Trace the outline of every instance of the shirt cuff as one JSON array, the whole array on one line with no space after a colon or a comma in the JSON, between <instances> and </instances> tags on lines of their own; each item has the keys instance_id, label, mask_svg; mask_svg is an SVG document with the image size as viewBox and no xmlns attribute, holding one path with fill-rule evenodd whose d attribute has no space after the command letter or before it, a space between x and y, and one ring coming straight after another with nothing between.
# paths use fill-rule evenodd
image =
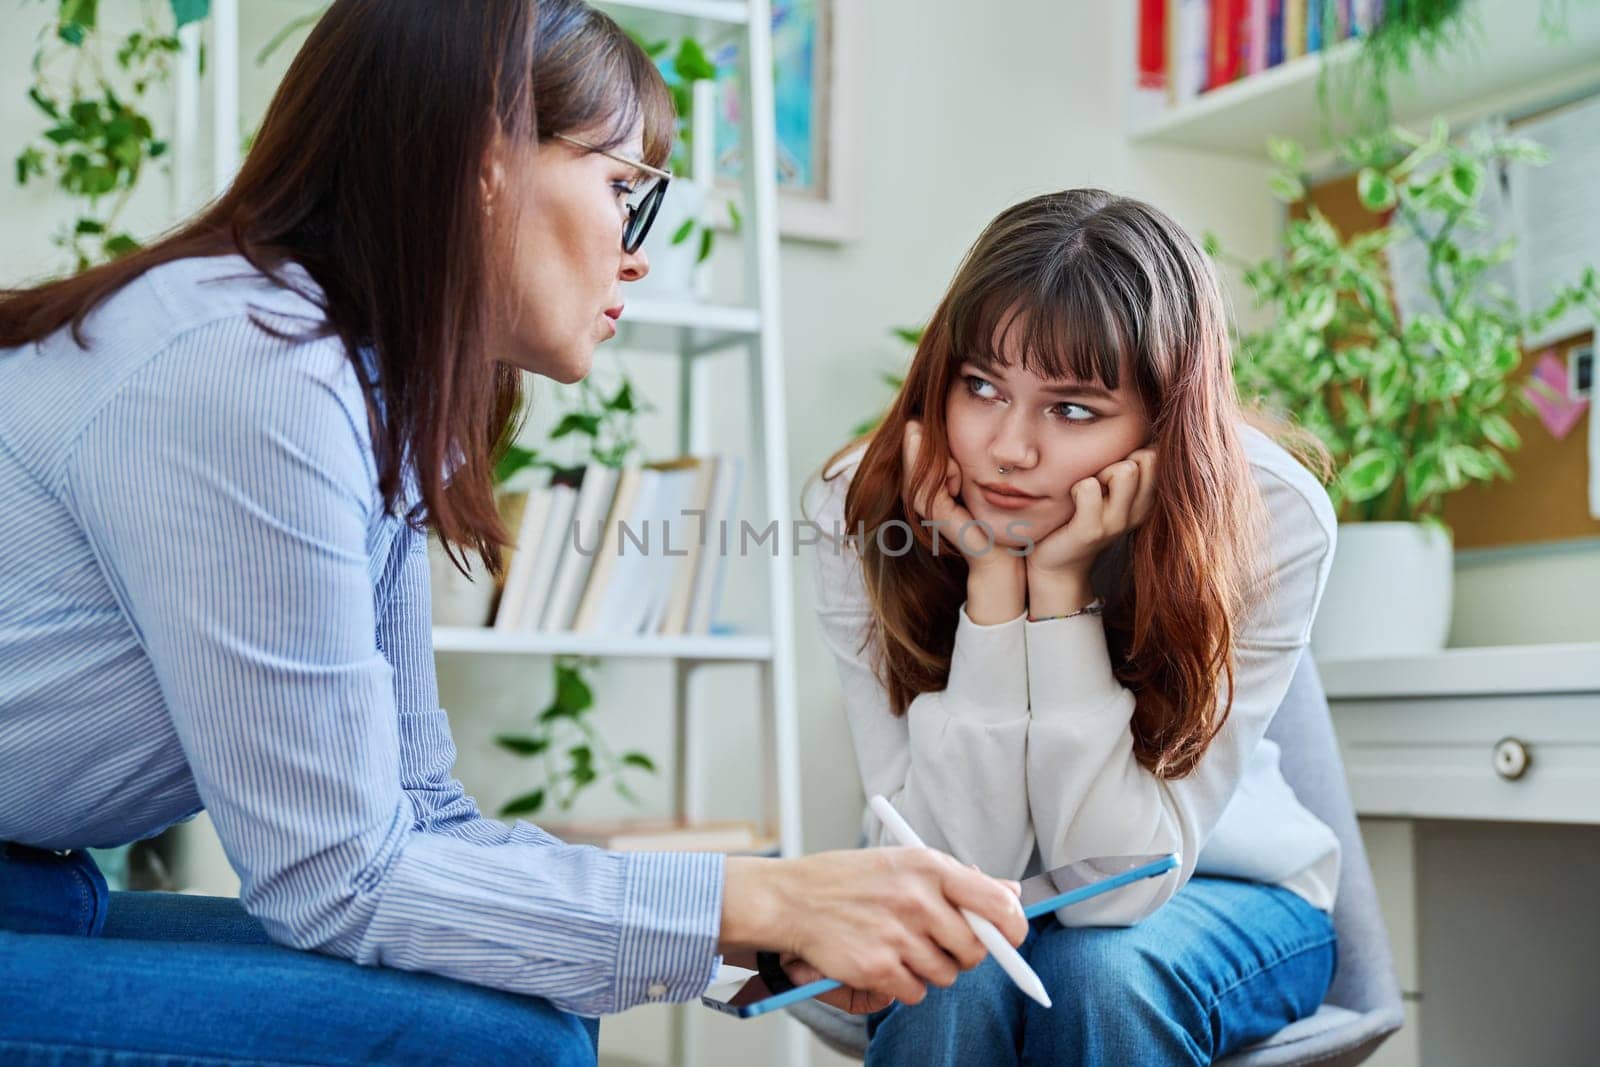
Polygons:
<instances>
[{"instance_id":1,"label":"shirt cuff","mask_svg":"<svg viewBox=\"0 0 1600 1067\"><path fill-rule=\"evenodd\" d=\"M616 1003L619 1009L645 1002L688 1001L702 994L716 975L726 857L719 853L627 853L624 879L625 891L616 963Z\"/></svg>"},{"instance_id":2,"label":"shirt cuff","mask_svg":"<svg viewBox=\"0 0 1600 1067\"><path fill-rule=\"evenodd\" d=\"M1096 614L1085 613L1066 618L1025 623L1026 653L1032 711L1037 716L1042 712L1098 710L1113 704L1125 691L1113 672L1101 617Z\"/></svg>"},{"instance_id":3,"label":"shirt cuff","mask_svg":"<svg viewBox=\"0 0 1600 1067\"><path fill-rule=\"evenodd\" d=\"M943 702L946 713L955 718L991 723L1010 722L1027 716L1029 699L1026 651L1024 641L1025 613L1001 624L980 625L972 621L964 604L960 611Z\"/></svg>"}]
</instances>

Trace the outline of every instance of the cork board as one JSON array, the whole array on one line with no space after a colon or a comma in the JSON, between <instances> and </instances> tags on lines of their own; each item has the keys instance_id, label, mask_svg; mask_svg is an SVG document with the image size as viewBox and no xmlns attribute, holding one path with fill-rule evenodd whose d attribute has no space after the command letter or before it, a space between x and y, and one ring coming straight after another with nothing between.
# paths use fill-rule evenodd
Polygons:
<instances>
[{"instance_id":1,"label":"cork board","mask_svg":"<svg viewBox=\"0 0 1600 1067\"><path fill-rule=\"evenodd\" d=\"M1600 537L1600 521L1590 517L1588 509L1588 420L1594 417L1592 406L1565 437L1557 441L1534 413L1514 415L1511 421L1523 440L1522 448L1506 456L1515 478L1470 486L1446 497L1442 517L1452 527L1457 549L1503 547ZM1382 220L1360 205L1354 174L1312 186L1308 197L1345 237L1375 228ZM1564 339L1554 347L1564 364L1571 348L1591 342L1591 333ZM1522 366L1512 375L1512 382L1523 383L1543 349L1531 355L1525 351Z\"/></svg>"}]
</instances>

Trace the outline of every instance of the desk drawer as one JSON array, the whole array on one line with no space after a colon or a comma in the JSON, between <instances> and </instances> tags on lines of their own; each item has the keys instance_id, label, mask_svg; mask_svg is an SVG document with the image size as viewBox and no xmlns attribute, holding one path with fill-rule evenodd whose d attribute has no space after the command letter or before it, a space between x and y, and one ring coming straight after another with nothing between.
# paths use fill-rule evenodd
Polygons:
<instances>
[{"instance_id":1,"label":"desk drawer","mask_svg":"<svg viewBox=\"0 0 1600 1067\"><path fill-rule=\"evenodd\" d=\"M1553 694L1345 699L1332 702L1333 717L1356 809L1362 815L1600 824L1600 693Z\"/></svg>"}]
</instances>

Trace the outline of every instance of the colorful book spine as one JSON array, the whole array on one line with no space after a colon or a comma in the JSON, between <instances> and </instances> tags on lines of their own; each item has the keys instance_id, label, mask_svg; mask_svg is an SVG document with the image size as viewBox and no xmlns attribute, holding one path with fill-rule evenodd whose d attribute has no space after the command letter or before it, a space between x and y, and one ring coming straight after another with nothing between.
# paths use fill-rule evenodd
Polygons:
<instances>
[{"instance_id":1,"label":"colorful book spine","mask_svg":"<svg viewBox=\"0 0 1600 1067\"><path fill-rule=\"evenodd\" d=\"M1284 32L1286 61L1290 61L1305 54L1307 38L1306 30L1308 6L1307 0L1285 0Z\"/></svg>"},{"instance_id":2,"label":"colorful book spine","mask_svg":"<svg viewBox=\"0 0 1600 1067\"><path fill-rule=\"evenodd\" d=\"M1210 39L1206 84L1207 89L1214 89L1229 84L1238 77L1238 66L1237 20L1235 16L1236 0L1212 0Z\"/></svg>"},{"instance_id":3,"label":"colorful book spine","mask_svg":"<svg viewBox=\"0 0 1600 1067\"><path fill-rule=\"evenodd\" d=\"M1176 9L1172 16L1171 37L1172 57L1169 66L1173 83L1173 97L1180 103L1194 98L1206 89L1209 63L1211 11L1208 0L1176 0Z\"/></svg>"},{"instance_id":4,"label":"colorful book spine","mask_svg":"<svg viewBox=\"0 0 1600 1067\"><path fill-rule=\"evenodd\" d=\"M1247 74L1259 73L1268 67L1268 53L1270 33L1268 0L1248 0L1248 43L1246 69Z\"/></svg>"},{"instance_id":5,"label":"colorful book spine","mask_svg":"<svg viewBox=\"0 0 1600 1067\"><path fill-rule=\"evenodd\" d=\"M1306 50L1308 54L1313 54L1321 51L1323 42L1323 33L1327 12L1327 0L1309 0L1307 28Z\"/></svg>"},{"instance_id":6,"label":"colorful book spine","mask_svg":"<svg viewBox=\"0 0 1600 1067\"><path fill-rule=\"evenodd\" d=\"M1267 0L1268 14L1268 47L1267 66L1275 67L1283 63L1285 58L1284 18L1285 14L1285 0Z\"/></svg>"},{"instance_id":7,"label":"colorful book spine","mask_svg":"<svg viewBox=\"0 0 1600 1067\"><path fill-rule=\"evenodd\" d=\"M1165 92L1168 88L1166 25L1167 0L1141 0L1139 12L1137 88Z\"/></svg>"}]
</instances>

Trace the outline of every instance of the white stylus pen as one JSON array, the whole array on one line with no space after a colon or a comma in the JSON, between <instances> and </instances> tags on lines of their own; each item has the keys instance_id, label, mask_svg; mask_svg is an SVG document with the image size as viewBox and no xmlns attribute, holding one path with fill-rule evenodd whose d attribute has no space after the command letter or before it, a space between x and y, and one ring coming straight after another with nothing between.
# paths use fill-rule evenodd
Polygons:
<instances>
[{"instance_id":1,"label":"white stylus pen","mask_svg":"<svg viewBox=\"0 0 1600 1067\"><path fill-rule=\"evenodd\" d=\"M1041 980L1016 950L990 921L963 907L961 913L977 937L1021 991L1046 1008L1052 1007L1052 1003ZM869 806L895 840L902 846L921 848L928 847L882 794L870 798Z\"/></svg>"}]
</instances>

